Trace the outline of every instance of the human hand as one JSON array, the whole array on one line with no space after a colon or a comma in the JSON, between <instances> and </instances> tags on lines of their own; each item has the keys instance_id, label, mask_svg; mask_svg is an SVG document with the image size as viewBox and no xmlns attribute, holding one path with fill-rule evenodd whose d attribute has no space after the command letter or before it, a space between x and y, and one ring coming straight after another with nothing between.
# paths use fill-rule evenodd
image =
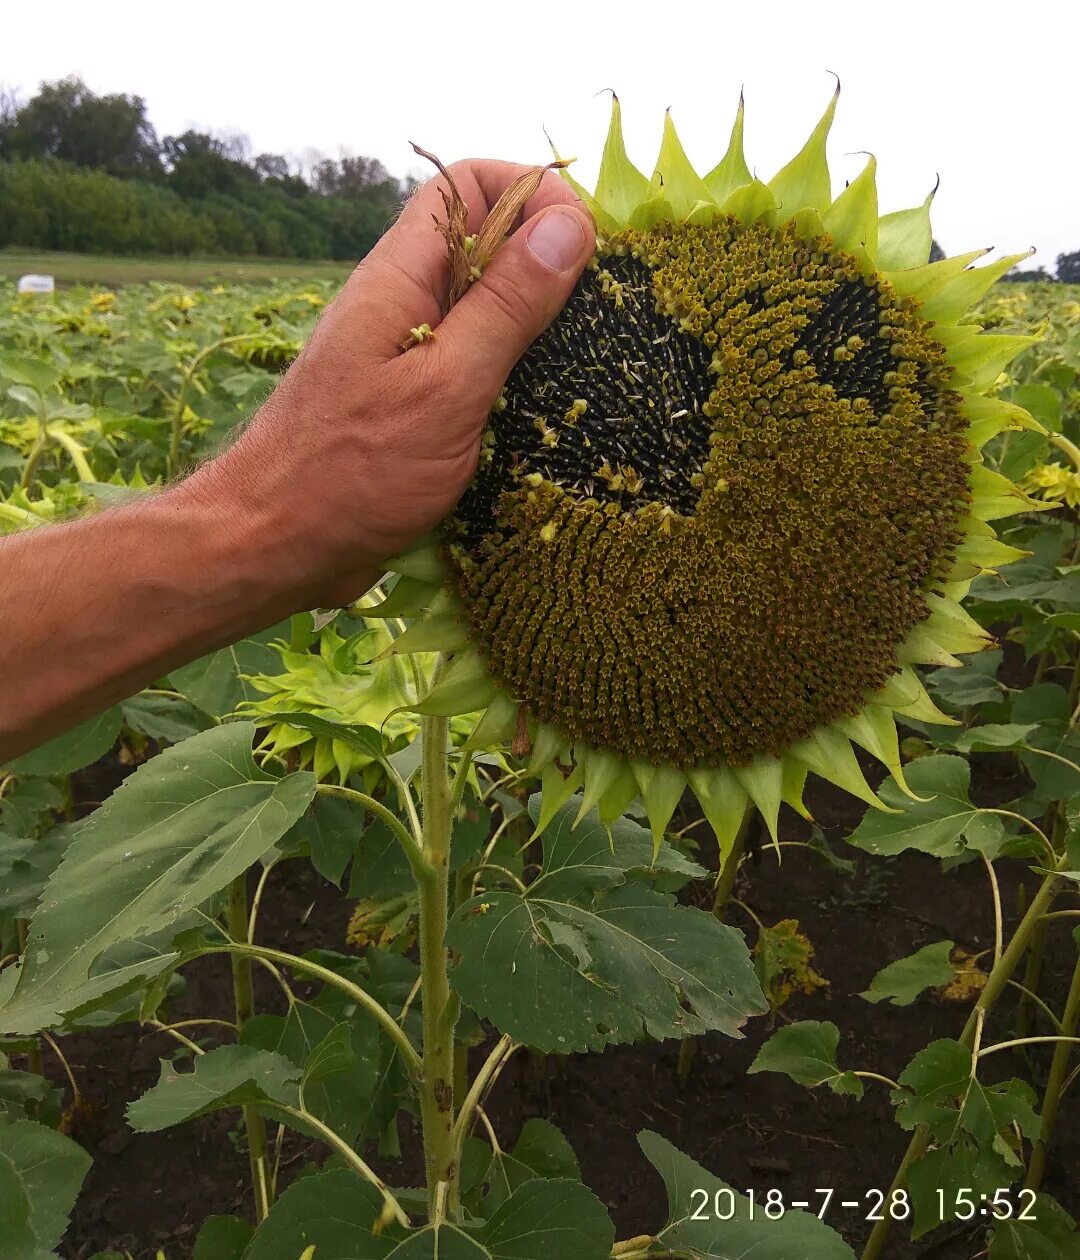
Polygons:
<instances>
[{"instance_id":1,"label":"human hand","mask_svg":"<svg viewBox=\"0 0 1080 1260\"><path fill-rule=\"evenodd\" d=\"M431 216L445 220L438 175L421 187L321 317L307 345L234 446L189 477L192 489L225 496L235 512L271 515L266 524L294 562L281 566L282 581L298 583L297 607L340 606L361 595L382 572L381 562L401 552L445 517L472 478L487 417L517 359L561 309L594 247L592 221L565 182L549 170L522 212L523 221L465 295L444 315L450 281L446 245ZM448 168L469 211L468 232L476 232L504 189L530 167L472 159ZM436 335L404 354L400 349L411 329L426 323Z\"/></svg>"}]
</instances>

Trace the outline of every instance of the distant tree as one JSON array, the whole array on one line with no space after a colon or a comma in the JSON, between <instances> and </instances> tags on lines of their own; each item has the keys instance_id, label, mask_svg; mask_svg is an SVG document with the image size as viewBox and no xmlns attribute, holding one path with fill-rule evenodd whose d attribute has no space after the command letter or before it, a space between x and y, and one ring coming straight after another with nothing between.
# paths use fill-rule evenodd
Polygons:
<instances>
[{"instance_id":1,"label":"distant tree","mask_svg":"<svg viewBox=\"0 0 1080 1260\"><path fill-rule=\"evenodd\" d=\"M213 195L242 196L245 191L258 185L259 176L253 167L229 154L230 142L207 133L190 130L180 135L166 137L163 143L163 152L168 171L166 178L169 185L183 197L202 199Z\"/></svg>"},{"instance_id":2,"label":"distant tree","mask_svg":"<svg viewBox=\"0 0 1080 1260\"><path fill-rule=\"evenodd\" d=\"M1060 282L1070 284L1080 284L1080 250L1067 253L1058 254L1056 261L1056 270L1057 278Z\"/></svg>"},{"instance_id":3,"label":"distant tree","mask_svg":"<svg viewBox=\"0 0 1080 1260\"><path fill-rule=\"evenodd\" d=\"M943 260L946 256L945 252L940 246L935 239L932 239L930 248L929 261L931 263Z\"/></svg>"},{"instance_id":4,"label":"distant tree","mask_svg":"<svg viewBox=\"0 0 1080 1260\"><path fill-rule=\"evenodd\" d=\"M100 169L116 175L154 175L160 170L159 143L153 127L147 117L144 98L124 94L96 95L79 78L73 77L42 85L37 94L12 112L12 100L7 101L8 123L0 122L0 151L5 158L54 158L87 168Z\"/></svg>"},{"instance_id":5,"label":"distant tree","mask_svg":"<svg viewBox=\"0 0 1080 1260\"><path fill-rule=\"evenodd\" d=\"M285 180L289 178L291 174L288 161L283 155L270 153L261 153L254 158L252 165L259 177L264 180L268 179Z\"/></svg>"},{"instance_id":6,"label":"distant tree","mask_svg":"<svg viewBox=\"0 0 1080 1260\"><path fill-rule=\"evenodd\" d=\"M317 193L324 196L365 197L374 192L393 198L400 196L400 186L378 159L345 154L338 160L324 158L314 163L310 168L309 181Z\"/></svg>"}]
</instances>

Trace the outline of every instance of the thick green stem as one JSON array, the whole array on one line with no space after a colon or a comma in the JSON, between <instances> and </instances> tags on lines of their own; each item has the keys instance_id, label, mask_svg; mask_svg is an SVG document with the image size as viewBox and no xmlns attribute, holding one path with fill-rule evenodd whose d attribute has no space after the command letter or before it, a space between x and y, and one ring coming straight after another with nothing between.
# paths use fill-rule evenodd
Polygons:
<instances>
[{"instance_id":1,"label":"thick green stem","mask_svg":"<svg viewBox=\"0 0 1080 1260\"><path fill-rule=\"evenodd\" d=\"M242 1109L248 1145L251 1174L257 1222L265 1220L271 1204L270 1171L265 1123L263 1117L256 1106L247 1103ZM237 1037L241 1034L245 1024L255 1015L251 958L234 952L231 958ZM226 909L226 923L230 935L239 942L247 941L248 919L246 872L233 880Z\"/></svg>"},{"instance_id":2,"label":"thick green stem","mask_svg":"<svg viewBox=\"0 0 1080 1260\"><path fill-rule=\"evenodd\" d=\"M1072 1045L1070 1041L1060 1041L1056 1045L1044 1094L1041 1112L1041 1135L1034 1145L1025 1180L1025 1188L1038 1191L1042 1181L1053 1130L1067 1074ZM1063 1037L1074 1037L1080 1022L1080 954L1078 954L1059 1030Z\"/></svg>"},{"instance_id":3,"label":"thick green stem","mask_svg":"<svg viewBox=\"0 0 1080 1260\"><path fill-rule=\"evenodd\" d=\"M1045 877L1009 943L993 968L960 1036L959 1041L970 1049L974 1044L976 1032L985 1016L990 1012L1022 959L1040 918L1054 899L1061 882L1060 876L1052 874ZM908 1168L927 1151L930 1139L929 1129L924 1124L917 1127L889 1189L889 1195L905 1186ZM875 1224L861 1254L861 1260L880 1260L892 1223L887 1214Z\"/></svg>"},{"instance_id":4,"label":"thick green stem","mask_svg":"<svg viewBox=\"0 0 1080 1260\"><path fill-rule=\"evenodd\" d=\"M423 869L418 880L423 1041L421 1103L429 1213L433 1218L444 1202L452 1213L456 1212L458 1175L453 1142L454 1102L454 1032L458 1005L452 1001L445 944L449 899L449 854L451 830L450 795L448 776L449 720L441 717L422 718Z\"/></svg>"},{"instance_id":5,"label":"thick green stem","mask_svg":"<svg viewBox=\"0 0 1080 1260\"><path fill-rule=\"evenodd\" d=\"M745 851L750 828L755 812L752 806L748 806L723 869L719 872L715 887L712 912L717 919L723 920L741 860ZM680 1042L676 1068L677 1081L683 1086L689 1078L697 1048L697 1038L687 1037Z\"/></svg>"}]
</instances>

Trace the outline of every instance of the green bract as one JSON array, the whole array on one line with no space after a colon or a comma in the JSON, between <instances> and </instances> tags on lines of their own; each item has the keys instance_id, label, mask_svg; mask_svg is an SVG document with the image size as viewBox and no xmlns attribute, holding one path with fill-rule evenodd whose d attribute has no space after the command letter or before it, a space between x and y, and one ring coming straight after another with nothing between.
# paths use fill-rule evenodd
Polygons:
<instances>
[{"instance_id":1,"label":"green bract","mask_svg":"<svg viewBox=\"0 0 1080 1260\"><path fill-rule=\"evenodd\" d=\"M598 222L597 253L561 314L519 361L490 420L475 480L435 544L392 563L411 582L386 611L423 616L396 648L453 651L454 663L420 712L456 713L486 704L474 743L529 737L531 770L544 778L545 820L576 790L610 823L640 794L657 840L689 784L727 851L751 803L773 831L782 800L802 811L803 782L811 771L880 807L857 764L853 743L883 762L904 792L894 717L947 722L928 698L913 667L949 664L993 641L959 606L973 578L1015 558L987 522L1034 506L1009 480L983 466L980 446L1005 428L1038 427L1023 409L985 396L1004 364L1034 339L986 334L963 314L1022 254L972 270L982 251L929 264L931 196L914 209L878 216L874 158L834 201L825 152L836 96L802 150L768 184L751 177L742 152L742 105L724 159L703 178L690 165L668 116L655 172L649 180L625 156L617 99L595 193L574 186Z\"/></svg>"}]
</instances>

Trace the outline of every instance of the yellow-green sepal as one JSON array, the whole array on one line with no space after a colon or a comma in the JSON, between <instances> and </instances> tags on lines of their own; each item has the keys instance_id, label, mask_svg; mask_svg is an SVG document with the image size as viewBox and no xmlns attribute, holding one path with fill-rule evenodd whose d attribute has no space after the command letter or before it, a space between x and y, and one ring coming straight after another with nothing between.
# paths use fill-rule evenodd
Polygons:
<instances>
[{"instance_id":1,"label":"yellow-green sepal","mask_svg":"<svg viewBox=\"0 0 1080 1260\"><path fill-rule=\"evenodd\" d=\"M1019 254L1007 256L981 267L968 267L952 278L935 293L923 300L921 314L923 318L942 323L954 323L989 290L997 280L1019 262L1031 256L1033 249Z\"/></svg>"},{"instance_id":2,"label":"yellow-green sepal","mask_svg":"<svg viewBox=\"0 0 1080 1260\"><path fill-rule=\"evenodd\" d=\"M454 657L440 678L418 704L402 707L423 715L448 717L479 710L489 703L497 693L498 688L483 659L476 652L468 651Z\"/></svg>"},{"instance_id":3,"label":"yellow-green sepal","mask_svg":"<svg viewBox=\"0 0 1080 1260\"><path fill-rule=\"evenodd\" d=\"M792 758L783 758L782 765L781 799L783 803L788 805L798 814L807 821L813 821L812 815L802 799L809 770L804 764ZM778 858L780 848L777 846Z\"/></svg>"},{"instance_id":4,"label":"yellow-green sepal","mask_svg":"<svg viewBox=\"0 0 1080 1260\"><path fill-rule=\"evenodd\" d=\"M995 645L996 640L955 601L930 592L926 596L931 615L924 624L937 642L947 650L957 654L966 654L984 650Z\"/></svg>"},{"instance_id":5,"label":"yellow-green sepal","mask_svg":"<svg viewBox=\"0 0 1080 1260\"><path fill-rule=\"evenodd\" d=\"M569 753L568 741L556 727L541 723L537 728L533 740L532 750L527 768L528 773L533 776L539 776L547 767L560 758L565 758Z\"/></svg>"},{"instance_id":6,"label":"yellow-green sepal","mask_svg":"<svg viewBox=\"0 0 1080 1260\"><path fill-rule=\"evenodd\" d=\"M598 813L601 823L606 826L611 826L627 809L639 794L638 782L629 763L621 762L618 776L603 793L598 804Z\"/></svg>"},{"instance_id":7,"label":"yellow-green sepal","mask_svg":"<svg viewBox=\"0 0 1080 1260\"><path fill-rule=\"evenodd\" d=\"M579 745L575 750L575 760L584 767L584 789L582 803L573 826L577 826L590 810L596 807L609 790L616 784L626 763L618 756L605 750Z\"/></svg>"},{"instance_id":8,"label":"yellow-green sepal","mask_svg":"<svg viewBox=\"0 0 1080 1260\"><path fill-rule=\"evenodd\" d=\"M887 214L879 220L877 261L879 269L884 272L900 271L923 266L929 259L932 243L932 232L930 220L930 208L937 189L937 183L920 206Z\"/></svg>"},{"instance_id":9,"label":"yellow-green sepal","mask_svg":"<svg viewBox=\"0 0 1080 1260\"><path fill-rule=\"evenodd\" d=\"M558 766L553 763L546 767L541 776L541 803L537 823L531 838L535 839L544 831L559 810L582 785L584 774L580 766L574 767L570 774L565 776Z\"/></svg>"},{"instance_id":10,"label":"yellow-green sepal","mask_svg":"<svg viewBox=\"0 0 1080 1260\"><path fill-rule=\"evenodd\" d=\"M750 801L747 793L729 767L714 769L696 769L687 772L688 782L698 801L705 817L715 834L719 850L718 872L723 870L744 821Z\"/></svg>"},{"instance_id":11,"label":"yellow-green sepal","mask_svg":"<svg viewBox=\"0 0 1080 1260\"><path fill-rule=\"evenodd\" d=\"M464 751L474 751L503 746L511 740L516 732L520 704L498 689L463 746Z\"/></svg>"},{"instance_id":12,"label":"yellow-green sepal","mask_svg":"<svg viewBox=\"0 0 1080 1260\"><path fill-rule=\"evenodd\" d=\"M832 237L837 246L849 251L864 248L870 259L876 261L878 228L878 200L876 182L876 159L871 155L862 171L824 212L822 218L825 232Z\"/></svg>"},{"instance_id":13,"label":"yellow-green sepal","mask_svg":"<svg viewBox=\"0 0 1080 1260\"><path fill-rule=\"evenodd\" d=\"M970 514L980 521L996 520L1030 511L1047 510L1048 504L1029 496L1007 477L981 464L975 464L971 469L969 482L972 495Z\"/></svg>"},{"instance_id":14,"label":"yellow-green sepal","mask_svg":"<svg viewBox=\"0 0 1080 1260\"><path fill-rule=\"evenodd\" d=\"M943 647L930 632L926 623L920 623L911 629L896 653L896 660L903 665L929 665L937 667L956 667L962 664L955 656Z\"/></svg>"},{"instance_id":15,"label":"yellow-green sepal","mask_svg":"<svg viewBox=\"0 0 1080 1260\"><path fill-rule=\"evenodd\" d=\"M956 551L955 558L957 565L972 565L981 573L996 573L998 568L1026 557L1032 553L1001 542L996 536L992 528L984 522L970 516L965 523L965 536Z\"/></svg>"},{"instance_id":16,"label":"yellow-green sepal","mask_svg":"<svg viewBox=\"0 0 1080 1260\"><path fill-rule=\"evenodd\" d=\"M1033 335L999 335L982 333L962 340L957 344L947 348L947 358L954 369L969 376L974 390L979 393L989 388L994 384L1003 368L1022 351L1039 342L1043 334L1039 332Z\"/></svg>"},{"instance_id":17,"label":"yellow-green sepal","mask_svg":"<svg viewBox=\"0 0 1080 1260\"><path fill-rule=\"evenodd\" d=\"M768 227L776 224L777 208L775 199L768 186L759 180L753 178L750 182L734 190L720 206L721 214L731 216L744 226L748 227L758 222L764 222Z\"/></svg>"},{"instance_id":18,"label":"yellow-green sepal","mask_svg":"<svg viewBox=\"0 0 1080 1260\"><path fill-rule=\"evenodd\" d=\"M779 222L787 222L799 209L810 208L824 212L831 202L831 184L826 155L827 141L834 117L840 89L838 85L824 114L799 153L769 181L768 186L778 206Z\"/></svg>"},{"instance_id":19,"label":"yellow-green sepal","mask_svg":"<svg viewBox=\"0 0 1080 1260\"><path fill-rule=\"evenodd\" d=\"M403 575L427 583L441 583L446 576L447 571L437 545L433 540L425 539L407 552L385 562L388 569Z\"/></svg>"},{"instance_id":20,"label":"yellow-green sepal","mask_svg":"<svg viewBox=\"0 0 1080 1260\"><path fill-rule=\"evenodd\" d=\"M716 200L688 159L668 110L665 115L661 145L650 187L653 195L660 193L669 201L675 221L683 221L698 203L711 203Z\"/></svg>"},{"instance_id":21,"label":"yellow-green sepal","mask_svg":"<svg viewBox=\"0 0 1080 1260\"><path fill-rule=\"evenodd\" d=\"M740 92L740 99L727 150L720 162L702 178L715 202L721 204L738 188L750 182L752 175L745 161L743 143L744 121L744 100Z\"/></svg>"},{"instance_id":22,"label":"yellow-green sepal","mask_svg":"<svg viewBox=\"0 0 1080 1260\"><path fill-rule=\"evenodd\" d=\"M595 199L620 228L630 223L632 211L650 196L650 183L644 174L635 167L626 153L621 120L621 107L617 96L613 92L611 118L603 152L595 192Z\"/></svg>"},{"instance_id":23,"label":"yellow-green sepal","mask_svg":"<svg viewBox=\"0 0 1080 1260\"><path fill-rule=\"evenodd\" d=\"M777 826L779 810L783 795L783 764L779 759L759 754L748 766L733 766L731 771L752 801L765 822L773 842L778 843Z\"/></svg>"},{"instance_id":24,"label":"yellow-green sepal","mask_svg":"<svg viewBox=\"0 0 1080 1260\"><path fill-rule=\"evenodd\" d=\"M912 799L923 800L907 784L900 759L899 742L895 721L890 710L880 705L868 704L857 714L837 722L836 726L846 737L859 745L886 767L899 788Z\"/></svg>"},{"instance_id":25,"label":"yellow-green sepal","mask_svg":"<svg viewBox=\"0 0 1080 1260\"><path fill-rule=\"evenodd\" d=\"M874 702L889 708L899 715L934 725L956 726L961 724L959 720L948 715L939 709L930 697L916 671L910 667L904 665L873 698Z\"/></svg>"},{"instance_id":26,"label":"yellow-green sepal","mask_svg":"<svg viewBox=\"0 0 1080 1260\"><path fill-rule=\"evenodd\" d=\"M356 612L367 619L400 618L417 616L427 610L440 593L442 586L440 581L426 581L411 577L401 576L387 596L380 603L370 606L358 606Z\"/></svg>"},{"instance_id":27,"label":"yellow-green sepal","mask_svg":"<svg viewBox=\"0 0 1080 1260\"><path fill-rule=\"evenodd\" d=\"M646 811L652 835L654 859L658 852L669 822L687 786L687 775L676 767L668 765L656 766L646 762L635 761L631 764Z\"/></svg>"},{"instance_id":28,"label":"yellow-green sepal","mask_svg":"<svg viewBox=\"0 0 1080 1260\"><path fill-rule=\"evenodd\" d=\"M991 251L985 248L902 270L882 272L882 278L901 296L913 296L922 301L941 290L948 282Z\"/></svg>"},{"instance_id":29,"label":"yellow-green sepal","mask_svg":"<svg viewBox=\"0 0 1080 1260\"><path fill-rule=\"evenodd\" d=\"M448 652L457 651L467 646L468 640L467 626L455 612L447 611L433 612L415 621L373 659L379 661L391 656L405 654L444 651Z\"/></svg>"},{"instance_id":30,"label":"yellow-green sepal","mask_svg":"<svg viewBox=\"0 0 1080 1260\"><path fill-rule=\"evenodd\" d=\"M824 726L791 748L791 756L803 762L811 772L841 788L876 808L889 812L900 812L883 804L866 781L848 738L835 729Z\"/></svg>"},{"instance_id":31,"label":"yellow-green sepal","mask_svg":"<svg viewBox=\"0 0 1080 1260\"><path fill-rule=\"evenodd\" d=\"M1046 428L1028 412L1017 404L1003 399L981 395L966 397L964 407L969 420L968 437L974 447L981 448L992 438L1007 430L1029 430L1045 434Z\"/></svg>"},{"instance_id":32,"label":"yellow-green sepal","mask_svg":"<svg viewBox=\"0 0 1080 1260\"><path fill-rule=\"evenodd\" d=\"M657 192L635 207L630 216L630 226L638 232L647 232L661 222L675 222L675 214L671 204L663 193Z\"/></svg>"}]
</instances>

